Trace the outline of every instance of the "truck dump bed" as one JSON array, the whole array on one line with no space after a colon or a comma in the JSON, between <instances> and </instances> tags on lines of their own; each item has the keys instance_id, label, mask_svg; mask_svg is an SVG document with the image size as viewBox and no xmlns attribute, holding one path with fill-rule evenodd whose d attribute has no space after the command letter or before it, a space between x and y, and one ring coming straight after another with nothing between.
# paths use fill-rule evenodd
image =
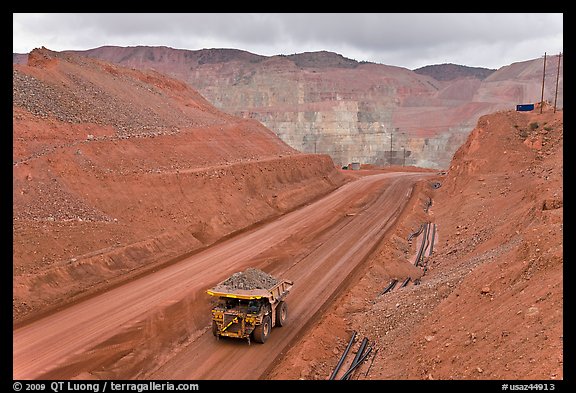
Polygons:
<instances>
[{"instance_id":1,"label":"truck dump bed","mask_svg":"<svg viewBox=\"0 0 576 393\"><path fill-rule=\"evenodd\" d=\"M288 280L281 280L270 289L230 289L225 287L217 286L207 291L208 294L217 297L222 297L244 299L249 300L267 298L272 303L284 299L292 287L293 282Z\"/></svg>"}]
</instances>

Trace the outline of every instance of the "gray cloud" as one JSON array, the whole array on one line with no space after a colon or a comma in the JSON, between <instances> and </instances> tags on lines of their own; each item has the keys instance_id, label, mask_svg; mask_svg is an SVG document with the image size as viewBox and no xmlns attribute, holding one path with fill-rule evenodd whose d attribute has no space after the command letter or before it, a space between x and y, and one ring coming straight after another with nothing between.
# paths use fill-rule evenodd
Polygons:
<instances>
[{"instance_id":1,"label":"gray cloud","mask_svg":"<svg viewBox=\"0 0 576 393\"><path fill-rule=\"evenodd\" d=\"M213 14L111 14L13 14L13 52L24 53L42 45L52 50L87 49L105 45L158 45L195 50L205 48L237 48L264 55L287 54L318 50L334 51L350 58L404 67L411 69L430 64L453 63L492 68L497 68L511 63L540 57L544 52L557 53L563 49L563 14L411 14L318 13L310 14L255 14L251 13Z\"/></svg>"}]
</instances>

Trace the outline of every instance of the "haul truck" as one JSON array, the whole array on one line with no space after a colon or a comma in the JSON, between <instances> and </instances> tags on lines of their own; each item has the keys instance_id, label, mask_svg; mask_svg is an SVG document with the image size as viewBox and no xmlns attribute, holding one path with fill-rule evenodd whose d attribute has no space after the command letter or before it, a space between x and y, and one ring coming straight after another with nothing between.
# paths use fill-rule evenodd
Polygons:
<instances>
[{"instance_id":1,"label":"haul truck","mask_svg":"<svg viewBox=\"0 0 576 393\"><path fill-rule=\"evenodd\" d=\"M255 342L265 343L271 332L272 327L286 325L288 310L285 299L293 285L292 281L279 279L277 284L268 289L224 289L217 287L208 290L207 293L212 296L218 297L218 304L212 308L212 334L218 338L221 336L247 339L249 345L251 336Z\"/></svg>"}]
</instances>

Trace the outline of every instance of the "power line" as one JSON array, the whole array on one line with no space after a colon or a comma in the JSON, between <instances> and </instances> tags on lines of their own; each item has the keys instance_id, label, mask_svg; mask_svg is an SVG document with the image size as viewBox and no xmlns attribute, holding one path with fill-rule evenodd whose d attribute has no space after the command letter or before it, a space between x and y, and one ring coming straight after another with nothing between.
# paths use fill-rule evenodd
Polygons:
<instances>
[{"instance_id":1,"label":"power line","mask_svg":"<svg viewBox=\"0 0 576 393\"><path fill-rule=\"evenodd\" d=\"M556 83L555 95L554 104L554 113L556 113L557 101L558 85L560 69L561 60L562 52L560 52L558 58L558 65Z\"/></svg>"},{"instance_id":2,"label":"power line","mask_svg":"<svg viewBox=\"0 0 576 393\"><path fill-rule=\"evenodd\" d=\"M546 64L546 51L544 54L544 61L543 72L542 87L541 100L540 111L541 115L543 110L544 94L544 87Z\"/></svg>"}]
</instances>

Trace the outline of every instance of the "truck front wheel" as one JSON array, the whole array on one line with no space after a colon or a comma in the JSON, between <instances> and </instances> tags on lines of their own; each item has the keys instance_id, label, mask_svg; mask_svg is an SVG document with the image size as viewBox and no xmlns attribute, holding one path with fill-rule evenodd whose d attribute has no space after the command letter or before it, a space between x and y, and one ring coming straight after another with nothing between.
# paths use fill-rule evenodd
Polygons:
<instances>
[{"instance_id":1,"label":"truck front wheel","mask_svg":"<svg viewBox=\"0 0 576 393\"><path fill-rule=\"evenodd\" d=\"M265 315L267 316L264 316L261 324L256 326L253 332L254 341L261 343L264 343L267 339L270 334L271 328L271 319L269 315Z\"/></svg>"},{"instance_id":2,"label":"truck front wheel","mask_svg":"<svg viewBox=\"0 0 576 393\"><path fill-rule=\"evenodd\" d=\"M213 320L212 323L212 334L217 337L218 337L218 331L219 331L217 323Z\"/></svg>"},{"instance_id":3,"label":"truck front wheel","mask_svg":"<svg viewBox=\"0 0 576 393\"><path fill-rule=\"evenodd\" d=\"M276 309L276 325L280 327L284 326L286 324L287 314L288 313L287 304L283 301L281 301L278 305Z\"/></svg>"}]
</instances>

